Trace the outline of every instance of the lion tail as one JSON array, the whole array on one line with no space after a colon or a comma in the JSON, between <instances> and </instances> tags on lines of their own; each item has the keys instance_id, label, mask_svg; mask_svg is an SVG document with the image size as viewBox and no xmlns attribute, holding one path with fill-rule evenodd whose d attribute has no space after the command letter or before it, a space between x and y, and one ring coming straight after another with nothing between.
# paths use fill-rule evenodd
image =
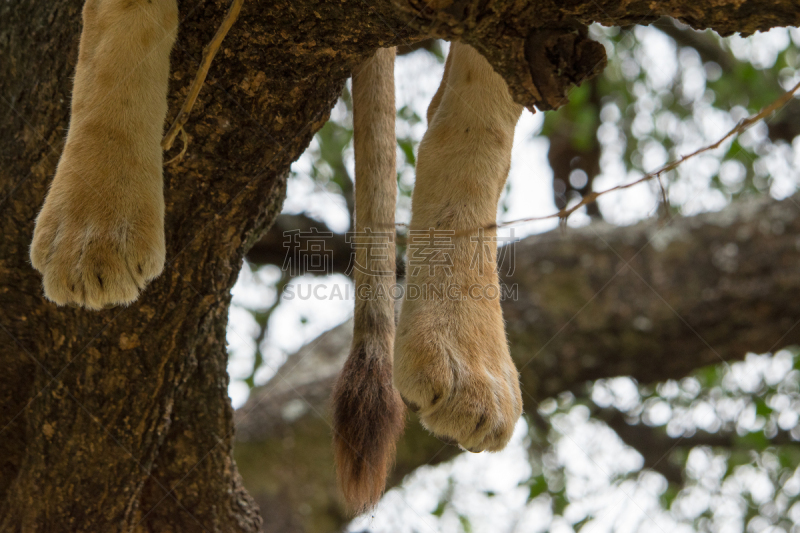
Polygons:
<instances>
[{"instance_id":1,"label":"lion tail","mask_svg":"<svg viewBox=\"0 0 800 533\"><path fill-rule=\"evenodd\" d=\"M350 354L334 388L333 397L333 443L339 484L348 507L354 512L362 512L374 506L384 491L387 474L394 461L396 445L404 426L405 406L392 382L392 364L395 324L392 292L395 282L394 218L396 199L394 72L394 48L379 49L354 72L352 85L353 101L355 168L355 276L356 296L353 339Z\"/></svg>"}]
</instances>

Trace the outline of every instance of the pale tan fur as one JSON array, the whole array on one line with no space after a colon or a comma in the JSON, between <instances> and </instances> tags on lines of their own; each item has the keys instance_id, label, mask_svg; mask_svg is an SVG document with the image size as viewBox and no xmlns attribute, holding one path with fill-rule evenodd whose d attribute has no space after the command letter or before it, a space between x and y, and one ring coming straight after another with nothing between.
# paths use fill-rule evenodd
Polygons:
<instances>
[{"instance_id":1,"label":"pale tan fur","mask_svg":"<svg viewBox=\"0 0 800 533\"><path fill-rule=\"evenodd\" d=\"M429 128L420 146L411 230L455 230L450 270L409 269L408 286L439 285L459 287L464 300L441 297L404 301L394 349L394 383L408 404L417 409L424 425L437 435L456 441L468 450L498 450L506 444L522 409L517 373L509 355L499 299L485 289L497 288L496 247L490 242L477 265L471 265L480 242L473 241L477 227L491 227L508 172L515 125L522 110L510 97L505 83L482 56L466 44L453 43L443 81L428 111ZM42 273L45 296L54 302L95 309L133 302L149 280L161 274L165 259L161 140L165 118L169 56L177 31L177 0L87 0L83 13L84 25L74 83L71 120L64 151L50 190L38 218L30 253L33 266ZM337 455L342 483L353 508L361 508L376 503L403 419L402 401L392 386L393 315L389 299L369 301L358 295L353 349L336 392ZM392 232L395 193L393 83L390 75L392 50L383 50L362 68L373 78L387 72L384 80L353 85L358 100L365 102L366 115L356 111L356 229ZM372 267L388 270L378 277L356 276L357 281L374 289L393 285L393 245L386 246L385 259ZM410 255L430 241L411 236L408 245ZM469 288L480 287L480 298L470 297ZM366 248L357 255L364 263Z\"/></svg>"},{"instance_id":2,"label":"pale tan fur","mask_svg":"<svg viewBox=\"0 0 800 533\"><path fill-rule=\"evenodd\" d=\"M165 116L170 51L176 37L178 13L176 0L87 0L83 12L83 28L73 90L71 119L64 150L44 205L38 217L30 254L33 266L43 274L44 291L47 298L60 305L69 304L95 309L134 301L147 282L160 274L165 261L164 212L161 141Z\"/></svg>"},{"instance_id":3,"label":"pale tan fur","mask_svg":"<svg viewBox=\"0 0 800 533\"><path fill-rule=\"evenodd\" d=\"M458 287L450 295L404 300L395 345L394 383L409 406L418 411L422 423L435 435L456 441L468 451L499 450L507 443L522 409L518 375L508 349L498 292L486 289L499 286L496 268L496 245L490 241L496 232L488 230L483 234L487 242L478 264L471 265L480 244L476 228L493 226L498 202L508 174L515 126L523 108L512 100L504 81L480 54L468 45L453 42L443 82L429 109L429 126L419 149L416 182L413 194L410 233L414 230L452 230L451 269L407 266L407 295L413 287L433 286ZM408 238L408 259L427 256L418 248L431 246L431 237L424 236Z\"/></svg>"}]
</instances>

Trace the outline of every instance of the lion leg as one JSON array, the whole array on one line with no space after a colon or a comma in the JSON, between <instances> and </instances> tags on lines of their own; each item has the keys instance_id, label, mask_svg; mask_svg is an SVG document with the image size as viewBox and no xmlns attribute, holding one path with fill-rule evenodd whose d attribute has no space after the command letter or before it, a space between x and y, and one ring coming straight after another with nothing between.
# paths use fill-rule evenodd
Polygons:
<instances>
[{"instance_id":1,"label":"lion leg","mask_svg":"<svg viewBox=\"0 0 800 533\"><path fill-rule=\"evenodd\" d=\"M30 254L33 266L42 273L45 296L59 305L70 304L96 309L133 302L147 282L162 272L165 257L161 138L167 107L166 101L170 52L177 33L178 13L176 0L87 0L83 10L83 27L75 76L69 129L65 145L54 179L36 223Z\"/></svg>"},{"instance_id":2,"label":"lion leg","mask_svg":"<svg viewBox=\"0 0 800 533\"><path fill-rule=\"evenodd\" d=\"M418 413L424 426L444 440L455 441L468 451L499 450L507 443L522 409L518 375L508 349L500 303L493 228L499 198L508 174L515 126L523 108L512 100L504 81L478 52L466 44L452 43L448 67L426 133L420 145L408 243L407 285L395 345L394 383L407 404Z\"/></svg>"}]
</instances>

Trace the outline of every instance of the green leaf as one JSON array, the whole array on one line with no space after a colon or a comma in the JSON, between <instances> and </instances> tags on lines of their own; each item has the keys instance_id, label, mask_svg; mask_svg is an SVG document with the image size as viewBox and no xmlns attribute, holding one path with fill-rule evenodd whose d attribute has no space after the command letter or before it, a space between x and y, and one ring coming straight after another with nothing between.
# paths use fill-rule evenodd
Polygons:
<instances>
[{"instance_id":1,"label":"green leaf","mask_svg":"<svg viewBox=\"0 0 800 533\"><path fill-rule=\"evenodd\" d=\"M764 431L755 431L739 437L736 440L738 444L742 447L759 451L763 451L771 444L763 432Z\"/></svg>"},{"instance_id":2,"label":"green leaf","mask_svg":"<svg viewBox=\"0 0 800 533\"><path fill-rule=\"evenodd\" d=\"M660 498L662 504L665 509L669 509L675 499L679 493L679 488L669 483L666 489Z\"/></svg>"},{"instance_id":3,"label":"green leaf","mask_svg":"<svg viewBox=\"0 0 800 533\"><path fill-rule=\"evenodd\" d=\"M547 482L544 476L541 475L531 479L528 483L530 487L528 501L530 501L548 490Z\"/></svg>"},{"instance_id":4,"label":"green leaf","mask_svg":"<svg viewBox=\"0 0 800 533\"><path fill-rule=\"evenodd\" d=\"M443 499L439 501L437 506L431 514L435 515L433 516L441 517L446 509L447 505L447 499Z\"/></svg>"},{"instance_id":5,"label":"green leaf","mask_svg":"<svg viewBox=\"0 0 800 533\"><path fill-rule=\"evenodd\" d=\"M559 516L563 515L564 510L568 504L567 498L563 492L552 494L552 510L553 514Z\"/></svg>"},{"instance_id":6,"label":"green leaf","mask_svg":"<svg viewBox=\"0 0 800 533\"><path fill-rule=\"evenodd\" d=\"M398 145L401 149L405 157L407 164L414 166L416 165L416 159L414 153L415 143L411 139L407 138L398 138L397 141Z\"/></svg>"},{"instance_id":7,"label":"green leaf","mask_svg":"<svg viewBox=\"0 0 800 533\"><path fill-rule=\"evenodd\" d=\"M756 414L765 418L769 418L773 412L772 408L768 406L763 398L757 397L752 398L756 408Z\"/></svg>"}]
</instances>

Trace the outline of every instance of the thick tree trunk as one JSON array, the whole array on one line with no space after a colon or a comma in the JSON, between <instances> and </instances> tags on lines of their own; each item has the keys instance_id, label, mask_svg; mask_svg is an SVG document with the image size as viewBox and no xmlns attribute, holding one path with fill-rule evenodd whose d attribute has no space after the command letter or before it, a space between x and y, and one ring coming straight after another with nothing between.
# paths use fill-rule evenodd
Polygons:
<instances>
[{"instance_id":1,"label":"thick tree trunk","mask_svg":"<svg viewBox=\"0 0 800 533\"><path fill-rule=\"evenodd\" d=\"M503 302L512 354L520 371L526 412L535 412L540 401L564 391L583 392L588 380L625 375L646 383L680 378L703 366L742 359L749 352L765 352L800 343L800 195L778 202L765 198L734 204L723 211L661 223L650 221L630 227L616 228L599 222L584 228L533 236L517 244L514 253L498 254L508 262L500 267L503 274L513 259L514 273L502 278L507 287L517 285L517 298ZM352 326L349 322L326 333L290 357L270 383L254 390L248 402L236 412L237 440L236 456L249 490L257 500L282 511L265 517L265 531L337 532L346 522L336 505L326 402L333 380L348 354ZM438 463L458 453L458 449L431 438L411 416L406 435L400 443L392 484L421 465ZM643 445L643 456L660 458L675 442L608 420L626 442ZM674 470L663 470L669 479L676 477ZM701 444L725 440L721 436L716 440L697 441ZM307 502L314 511L303 514ZM646 449L653 441L658 443L654 450Z\"/></svg>"},{"instance_id":2,"label":"thick tree trunk","mask_svg":"<svg viewBox=\"0 0 800 533\"><path fill-rule=\"evenodd\" d=\"M82 0L23 1L0 4L0 95L3 112L0 140L0 358L0 531L256 531L260 522L254 505L242 488L231 454L232 413L227 395L225 332L229 295L246 250L269 225L283 200L287 170L322 124L353 67L378 46L412 43L428 36L459 38L477 46L507 79L517 100L527 105L556 106L568 80L577 81L596 70L599 51L572 25L564 29L564 16L584 24L596 20L609 24L647 21L658 15L675 15L690 23L726 32L800 23L795 0L698 1L564 2L444 2L278 1L265 5L248 1L214 64L186 128L190 140L186 158L166 169L165 180L168 256L167 269L132 307L98 312L56 308L42 299L39 278L26 259L34 222L59 156L67 126L72 74L76 58ZM181 29L172 60L170 119L185 97L203 51L228 7L224 0L184 1L181 5Z\"/></svg>"},{"instance_id":3,"label":"thick tree trunk","mask_svg":"<svg viewBox=\"0 0 800 533\"><path fill-rule=\"evenodd\" d=\"M0 92L4 105L0 147L3 163L0 172L0 281L1 372L0 451L0 531L257 531L260 519L251 499L243 489L231 454L233 427L227 388L225 333L229 295L248 243L257 240L281 206L288 168L326 119L352 66L379 43L379 36L363 32L359 46L340 46L339 27L315 25L314 6L275 5L284 16L272 18L249 3L217 60L189 122L189 150L183 162L167 168L165 179L168 253L167 269L134 306L97 313L56 307L42 300L39 277L28 264L27 252L36 215L57 162L67 124L72 73L76 59L82 1L5 3L0 10ZM181 6L183 22L173 57L170 105L172 115L182 102L202 52L226 10L227 2L185 3Z\"/></svg>"}]
</instances>

